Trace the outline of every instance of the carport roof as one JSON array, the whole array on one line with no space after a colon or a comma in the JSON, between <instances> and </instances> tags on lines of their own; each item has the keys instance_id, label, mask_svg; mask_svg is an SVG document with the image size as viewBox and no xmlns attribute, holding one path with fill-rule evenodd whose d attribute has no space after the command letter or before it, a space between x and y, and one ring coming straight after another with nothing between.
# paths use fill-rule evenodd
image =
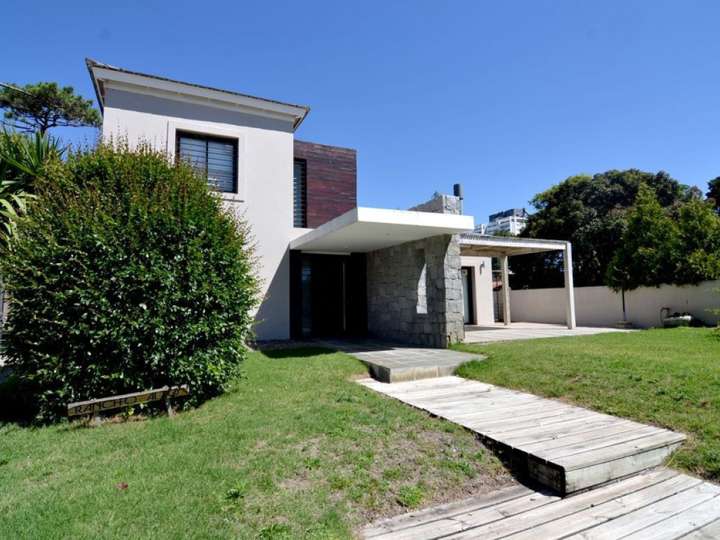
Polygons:
<instances>
[{"instance_id":1,"label":"carport roof","mask_svg":"<svg viewBox=\"0 0 720 540\"><path fill-rule=\"evenodd\" d=\"M565 250L568 242L560 240L553 240L495 236L483 235L472 233L464 233L460 238L461 254L465 256L479 256L490 257L520 255L526 254L561 250Z\"/></svg>"},{"instance_id":2,"label":"carport roof","mask_svg":"<svg viewBox=\"0 0 720 540\"><path fill-rule=\"evenodd\" d=\"M307 232L290 243L290 249L317 252L338 253L367 252L429 237L446 234L457 234L473 230L473 216L411 211L357 207L311 231Z\"/></svg>"}]
</instances>

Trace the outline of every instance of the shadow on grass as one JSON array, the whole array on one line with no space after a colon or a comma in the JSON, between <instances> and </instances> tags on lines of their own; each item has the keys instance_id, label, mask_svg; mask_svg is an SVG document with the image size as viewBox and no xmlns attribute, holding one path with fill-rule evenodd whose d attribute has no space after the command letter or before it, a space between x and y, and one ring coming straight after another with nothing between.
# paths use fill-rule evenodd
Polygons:
<instances>
[{"instance_id":1,"label":"shadow on grass","mask_svg":"<svg viewBox=\"0 0 720 540\"><path fill-rule=\"evenodd\" d=\"M15 424L25 427L31 425L37 412L37 408L35 402L32 398L32 394L12 372L7 368L3 368L0 380L0 424Z\"/></svg>"},{"instance_id":2,"label":"shadow on grass","mask_svg":"<svg viewBox=\"0 0 720 540\"><path fill-rule=\"evenodd\" d=\"M259 351L265 356L273 359L296 358L305 358L309 357L334 354L339 351L336 350L309 344L306 346L295 346L291 348L276 348L262 349L261 347Z\"/></svg>"}]
</instances>

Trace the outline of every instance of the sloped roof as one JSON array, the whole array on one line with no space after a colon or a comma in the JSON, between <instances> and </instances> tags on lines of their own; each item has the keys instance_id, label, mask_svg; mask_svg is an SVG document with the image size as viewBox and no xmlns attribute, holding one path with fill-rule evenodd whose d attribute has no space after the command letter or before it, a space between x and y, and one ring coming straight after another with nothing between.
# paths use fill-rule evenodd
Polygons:
<instances>
[{"instance_id":1,"label":"sloped roof","mask_svg":"<svg viewBox=\"0 0 720 540\"><path fill-rule=\"evenodd\" d=\"M109 80L127 82L154 87L165 91L210 99L220 102L232 103L258 109L287 115L295 118L293 124L296 129L311 110L309 106L299 105L198 84L190 83L156 75L144 73L106 64L86 57L86 62L101 110L104 108L105 100L104 81Z\"/></svg>"}]
</instances>

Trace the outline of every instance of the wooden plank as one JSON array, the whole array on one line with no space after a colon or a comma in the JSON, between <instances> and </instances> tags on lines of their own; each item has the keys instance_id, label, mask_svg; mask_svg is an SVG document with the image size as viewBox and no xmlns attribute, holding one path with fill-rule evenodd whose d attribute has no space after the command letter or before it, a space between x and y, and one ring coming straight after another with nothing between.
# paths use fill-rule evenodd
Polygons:
<instances>
[{"instance_id":1,"label":"wooden plank","mask_svg":"<svg viewBox=\"0 0 720 540\"><path fill-rule=\"evenodd\" d=\"M510 420L499 425L488 426L482 423L471 423L464 424L480 430L486 435L491 438L500 440L526 431L532 429L538 430L551 429L560 424L573 421L579 422L588 420L593 417L593 413L589 411L577 411L572 410L548 416L538 416L530 418L523 418L516 421Z\"/></svg>"},{"instance_id":2,"label":"wooden plank","mask_svg":"<svg viewBox=\"0 0 720 540\"><path fill-rule=\"evenodd\" d=\"M69 417L82 415L97 414L101 412L122 408L143 403L158 401L164 399L189 395L189 389L187 385L169 387L168 385L162 388L110 397L101 398L79 402L70 403L67 407Z\"/></svg>"},{"instance_id":3,"label":"wooden plank","mask_svg":"<svg viewBox=\"0 0 720 540\"><path fill-rule=\"evenodd\" d=\"M522 444L523 451L535 453L539 451L545 452L586 442L591 442L609 435L614 435L630 431L634 431L643 426L630 421L620 421L609 423L607 421L599 425L594 425L594 427L583 426L583 428L574 427L574 429L557 436L548 438L538 441Z\"/></svg>"},{"instance_id":4,"label":"wooden plank","mask_svg":"<svg viewBox=\"0 0 720 540\"><path fill-rule=\"evenodd\" d=\"M715 503L720 491L720 487L684 475L680 475L691 482L695 482L693 486L688 489L665 493L665 497L660 500L641 501L646 504L636 505L611 521L596 526L586 535L598 540L605 539L609 540L624 537L643 530L654 524L661 522L668 528L677 515L701 503L715 499ZM577 535L578 539L583 535Z\"/></svg>"},{"instance_id":5,"label":"wooden plank","mask_svg":"<svg viewBox=\"0 0 720 540\"><path fill-rule=\"evenodd\" d=\"M476 399L480 399L493 391L480 388L457 388L442 394L438 393L430 393L430 391L418 396L401 396L393 395L397 399L401 399L404 401L415 403L422 403L428 401L434 401L438 403L446 403L461 402Z\"/></svg>"},{"instance_id":6,"label":"wooden plank","mask_svg":"<svg viewBox=\"0 0 720 540\"><path fill-rule=\"evenodd\" d=\"M462 531L467 528L478 526L495 521L542 506L547 505L560 499L556 496L534 492L533 493L504 502L458 515L421 523L380 536L375 538L398 540L418 540L433 539Z\"/></svg>"},{"instance_id":7,"label":"wooden plank","mask_svg":"<svg viewBox=\"0 0 720 540\"><path fill-rule=\"evenodd\" d=\"M465 413L459 413L453 410L453 417L465 420L486 420L510 417L516 419L534 415L537 410L537 405L524 402L520 402L516 404L509 404L503 407L491 407L493 408L484 407L473 412ZM567 405L558 404L549 405L545 410L548 411L566 409Z\"/></svg>"},{"instance_id":8,"label":"wooden plank","mask_svg":"<svg viewBox=\"0 0 720 540\"><path fill-rule=\"evenodd\" d=\"M512 417L509 413L504 415L498 411L510 404L513 403L505 400L485 399L483 400L475 399L456 402L449 405L441 403L437 404L428 400L425 402L417 402L409 400L403 401L406 403L439 416L446 416L460 417L460 415L468 415L478 413L494 411L491 416L506 417Z\"/></svg>"},{"instance_id":9,"label":"wooden plank","mask_svg":"<svg viewBox=\"0 0 720 540\"><path fill-rule=\"evenodd\" d=\"M450 417L467 422L471 416L478 416L478 419L485 422L498 421L508 421L514 418L512 412L503 412L507 402L498 402L493 400L486 402L473 401L464 403L457 403L452 407L446 407L433 404L422 404L409 403L412 405L421 408L439 416ZM528 413L527 416L533 415L537 416L537 408L533 411Z\"/></svg>"},{"instance_id":10,"label":"wooden plank","mask_svg":"<svg viewBox=\"0 0 720 540\"><path fill-rule=\"evenodd\" d=\"M387 395L407 403L416 404L426 401L430 401L436 399L441 401L443 400L461 402L470 399L475 399L475 397L486 392L474 389L445 388L434 391L427 390L412 396L388 392Z\"/></svg>"},{"instance_id":11,"label":"wooden plank","mask_svg":"<svg viewBox=\"0 0 720 540\"><path fill-rule=\"evenodd\" d=\"M575 513L509 536L513 540L547 538L569 537L578 539L583 538L596 538L594 532L600 524L607 523L610 531L612 520L667 497L669 493L677 493L691 489L702 482L684 475L679 475L651 486L646 489L630 493ZM593 535L588 534L588 530L593 530ZM618 538L619 534L612 537Z\"/></svg>"},{"instance_id":12,"label":"wooden plank","mask_svg":"<svg viewBox=\"0 0 720 540\"><path fill-rule=\"evenodd\" d=\"M554 464L534 459L532 455L522 454L524 457L524 469L528 477L541 485L549 487L553 491L562 495L566 494L566 475L564 470ZM523 462L516 454L515 461L519 461L518 467L523 467Z\"/></svg>"},{"instance_id":13,"label":"wooden plank","mask_svg":"<svg viewBox=\"0 0 720 540\"><path fill-rule=\"evenodd\" d=\"M478 408L488 409L497 407L498 409L507 405L514 404L526 403L526 400L521 400L514 397L494 396L487 392L483 393L477 392L473 394L465 394L442 396L433 396L417 399L403 399L403 401L418 407L426 408L431 406L440 409L448 409L453 410L457 407L464 405L472 405Z\"/></svg>"},{"instance_id":14,"label":"wooden plank","mask_svg":"<svg viewBox=\"0 0 720 540\"><path fill-rule=\"evenodd\" d=\"M654 467L661 465L664 461L680 444L677 444L621 457L615 460L565 472L565 492L569 493L601 484L614 479L620 478Z\"/></svg>"},{"instance_id":15,"label":"wooden plank","mask_svg":"<svg viewBox=\"0 0 720 540\"><path fill-rule=\"evenodd\" d=\"M675 477L679 473L666 469L637 476L630 479L571 497L564 498L550 505L545 506L492 523L477 527L449 537L454 540L476 538L500 538L525 531L530 531L534 528L594 507L627 494L646 489Z\"/></svg>"},{"instance_id":16,"label":"wooden plank","mask_svg":"<svg viewBox=\"0 0 720 540\"><path fill-rule=\"evenodd\" d=\"M389 391L402 394L409 396L429 390L459 388L463 387L492 389L492 385L451 376L449 377L439 377L431 379L426 379L393 383L386 386Z\"/></svg>"},{"instance_id":17,"label":"wooden plank","mask_svg":"<svg viewBox=\"0 0 720 540\"><path fill-rule=\"evenodd\" d=\"M629 456L642 451L646 451L678 443L680 443L685 440L685 436L678 433L667 431L660 431L660 432L643 438L636 441L631 441L597 449L582 453L577 453L569 456L555 459L557 463L563 466L566 470L570 470L587 467L591 465L612 461L622 457Z\"/></svg>"},{"instance_id":18,"label":"wooden plank","mask_svg":"<svg viewBox=\"0 0 720 540\"><path fill-rule=\"evenodd\" d=\"M381 538L391 533L412 528L419 525L450 518L487 508L501 503L530 495L534 492L523 485L516 485L496 491L476 496L417 511L411 512L379 521L368 526L363 531L363 538Z\"/></svg>"},{"instance_id":19,"label":"wooden plank","mask_svg":"<svg viewBox=\"0 0 720 540\"><path fill-rule=\"evenodd\" d=\"M605 431L605 436L601 435L591 440L587 440L574 444L553 448L537 448L532 451L533 455L550 461L554 461L581 453L586 453L622 443L636 443L642 446L643 440L658 434L658 429L651 426L641 426L632 426L630 430L625 429L617 433L612 433L609 429Z\"/></svg>"},{"instance_id":20,"label":"wooden plank","mask_svg":"<svg viewBox=\"0 0 720 540\"><path fill-rule=\"evenodd\" d=\"M671 517L628 536L628 540L674 540L679 537L720 519L720 497L717 495L711 499L699 504L679 513L675 514Z\"/></svg>"},{"instance_id":21,"label":"wooden plank","mask_svg":"<svg viewBox=\"0 0 720 540\"><path fill-rule=\"evenodd\" d=\"M681 540L717 540L720 536L720 518L715 520L686 535L681 537Z\"/></svg>"},{"instance_id":22,"label":"wooden plank","mask_svg":"<svg viewBox=\"0 0 720 540\"><path fill-rule=\"evenodd\" d=\"M498 391L495 389L469 388L458 388L444 396L433 395L425 396L407 396L407 400L412 402L428 399L437 399L440 401L452 401L465 395L471 396L475 399L486 401L491 400L515 402L533 402L542 400L544 399L536 396L532 397L505 392Z\"/></svg>"},{"instance_id":23,"label":"wooden plank","mask_svg":"<svg viewBox=\"0 0 720 540\"><path fill-rule=\"evenodd\" d=\"M483 429L491 431L497 426L507 427L509 429L513 426L539 422L543 420L561 416L566 417L576 415L581 412L571 408L565 407L551 407L547 409L541 406L537 407L533 411L518 417L512 414L498 415L483 419L468 419L475 425L482 426Z\"/></svg>"},{"instance_id":24,"label":"wooden plank","mask_svg":"<svg viewBox=\"0 0 720 540\"><path fill-rule=\"evenodd\" d=\"M503 436L503 441L510 446L521 448L525 448L526 444L531 444L534 442L550 440L568 436L576 433L580 434L586 429L595 429L601 426L608 426L623 422L622 420L612 417L606 417L601 415L588 418L581 418L576 420L572 420L551 426L541 426L534 429L530 428L522 431L517 434L511 434Z\"/></svg>"}]
</instances>

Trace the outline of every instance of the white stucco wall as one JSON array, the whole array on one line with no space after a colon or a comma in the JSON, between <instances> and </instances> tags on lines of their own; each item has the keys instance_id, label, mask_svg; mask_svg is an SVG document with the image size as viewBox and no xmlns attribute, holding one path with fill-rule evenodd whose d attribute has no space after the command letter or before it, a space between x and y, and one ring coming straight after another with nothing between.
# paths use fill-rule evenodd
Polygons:
<instances>
[{"instance_id":1,"label":"white stucco wall","mask_svg":"<svg viewBox=\"0 0 720 540\"><path fill-rule=\"evenodd\" d=\"M259 339L289 339L289 242L308 229L293 229L293 131L290 121L260 117L223 109L108 88L104 113L103 134L104 138L126 139L131 146L143 140L173 157L175 148L175 130L183 130L238 139L238 193L228 196L224 195L225 203L236 215L244 217L250 225L256 242L263 299L257 314L256 332Z\"/></svg>"},{"instance_id":2,"label":"white stucco wall","mask_svg":"<svg viewBox=\"0 0 720 540\"><path fill-rule=\"evenodd\" d=\"M687 312L709 324L718 324L718 317L707 310L720 308L720 292L715 291L720 287L720 281L706 281L696 286L690 285L682 286L664 285L658 288L652 287L644 287L625 293L627 319L639 328L660 326L660 309L667 306L673 312ZM511 291L511 309L513 321L565 324L565 293L563 288L543 289L515 290ZM622 319L622 302L621 295L606 287L575 287L576 323L582 326L612 326Z\"/></svg>"},{"instance_id":3,"label":"white stucco wall","mask_svg":"<svg viewBox=\"0 0 720 540\"><path fill-rule=\"evenodd\" d=\"M475 322L480 325L494 322L493 292L492 289L492 270L491 259L487 257L473 257L461 256L461 267L471 267L473 270L473 279L474 289L473 310L475 314Z\"/></svg>"}]
</instances>

